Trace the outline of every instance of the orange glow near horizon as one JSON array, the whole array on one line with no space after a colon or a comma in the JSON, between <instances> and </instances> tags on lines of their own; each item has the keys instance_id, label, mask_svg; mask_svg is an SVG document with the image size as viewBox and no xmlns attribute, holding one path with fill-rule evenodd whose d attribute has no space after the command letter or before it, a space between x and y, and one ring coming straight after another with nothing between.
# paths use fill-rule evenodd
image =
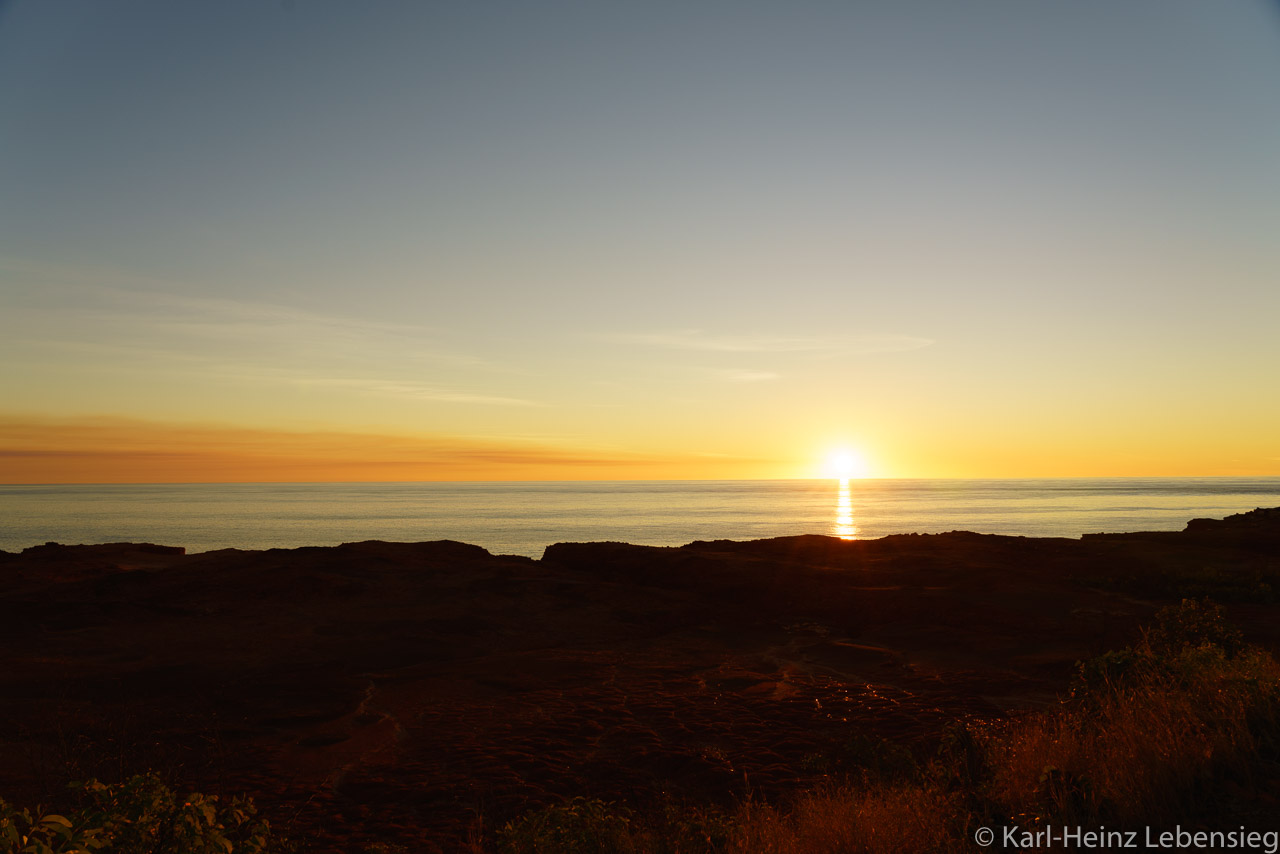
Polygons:
<instances>
[{"instance_id":1,"label":"orange glow near horizon","mask_svg":"<svg viewBox=\"0 0 1280 854\"><path fill-rule=\"evenodd\" d=\"M0 484L87 483L670 480L915 478L1280 476L1280 463L1267 457L1265 446L1196 447L1148 439L1132 453L1091 442L1047 437L1050 450L1008 441L999 446L957 441L953 433L942 441L921 435L897 438L876 437L874 461L849 445L829 446L825 454L813 454L814 445L801 435L733 436L734 444L718 445L715 435L695 440L707 453L686 451L680 436L605 445L511 439L349 429L308 430L160 421L106 416L64 417L0 414ZM803 449L798 454L769 456L758 451L770 447Z\"/></svg>"},{"instance_id":2,"label":"orange glow near horizon","mask_svg":"<svg viewBox=\"0 0 1280 854\"><path fill-rule=\"evenodd\" d=\"M332 431L307 431L164 423L122 418L0 418L0 483L21 484L56 483L344 482L385 481L727 479L746 477L776 477L777 462L740 457L561 447L531 442Z\"/></svg>"}]
</instances>

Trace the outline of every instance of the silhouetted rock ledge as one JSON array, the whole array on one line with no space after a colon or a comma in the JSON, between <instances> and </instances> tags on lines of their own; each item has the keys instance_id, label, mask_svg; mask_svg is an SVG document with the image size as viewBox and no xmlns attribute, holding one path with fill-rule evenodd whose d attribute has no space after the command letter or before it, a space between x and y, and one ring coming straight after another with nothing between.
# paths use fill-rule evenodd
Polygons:
<instances>
[{"instance_id":1,"label":"silhouetted rock ledge","mask_svg":"<svg viewBox=\"0 0 1280 854\"><path fill-rule=\"evenodd\" d=\"M1280 590L1280 509L1259 510L1221 520L1193 520L1183 532L1036 539L957 532L850 541L820 536L692 543L675 549L612 543L559 543L538 560L500 555L461 542L355 543L334 547L200 553L151 544L45 545L0 555L1 669L0 797L35 804L73 779L112 778L152 768L206 791L249 791L274 818L289 817L347 851L368 827L399 835L414 850L448 850L481 809L490 824L559 795L638 799L667 793L709 802L741 795L745 785L766 796L812 782L806 758L848 738L851 730L906 741L931 739L953 720L1005 716L1051 703L1066 686L1076 660L1130 643L1155 609L1184 595L1214 595L1253 639L1276 649L1280 636L1273 591Z\"/></svg>"}]
</instances>

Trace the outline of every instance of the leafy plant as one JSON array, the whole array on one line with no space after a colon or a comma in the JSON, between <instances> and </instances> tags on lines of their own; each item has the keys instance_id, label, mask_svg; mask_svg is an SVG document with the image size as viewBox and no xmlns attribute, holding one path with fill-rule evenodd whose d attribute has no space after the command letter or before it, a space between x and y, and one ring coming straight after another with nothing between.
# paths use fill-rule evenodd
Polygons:
<instances>
[{"instance_id":1,"label":"leafy plant","mask_svg":"<svg viewBox=\"0 0 1280 854\"><path fill-rule=\"evenodd\" d=\"M181 799L154 774L137 775L114 786L94 780L72 786L81 792L85 805L66 816L19 810L0 800L0 854L276 854L290 849L285 841L274 836L267 822L256 818L256 810L250 799L238 797L224 803L219 797L193 793Z\"/></svg>"},{"instance_id":2,"label":"leafy plant","mask_svg":"<svg viewBox=\"0 0 1280 854\"><path fill-rule=\"evenodd\" d=\"M48 814L41 816L38 807L35 815L28 809L17 809L0 799L0 850L8 854L91 854L102 847L99 830L90 828L76 828L71 820L60 815Z\"/></svg>"},{"instance_id":3,"label":"leafy plant","mask_svg":"<svg viewBox=\"0 0 1280 854\"><path fill-rule=\"evenodd\" d=\"M1248 647L1241 632L1226 620L1224 607L1208 599L1183 599L1179 605L1166 606L1156 613L1154 624L1144 632L1143 641L1137 646L1110 651L1076 664L1077 673L1070 690L1071 699L1079 700L1095 699L1109 693L1161 678L1188 679L1200 674L1220 672L1221 659L1232 659L1246 652Z\"/></svg>"},{"instance_id":4,"label":"leafy plant","mask_svg":"<svg viewBox=\"0 0 1280 854\"><path fill-rule=\"evenodd\" d=\"M1206 598L1200 600L1184 598L1178 606L1166 606L1156 614L1154 626L1146 633L1146 643L1156 655L1176 656L1188 647L1197 648L1210 645L1220 648L1227 658L1231 658L1245 648L1243 633L1225 620L1225 608Z\"/></svg>"},{"instance_id":5,"label":"leafy plant","mask_svg":"<svg viewBox=\"0 0 1280 854\"><path fill-rule=\"evenodd\" d=\"M1138 681L1151 674L1159 665L1147 647L1126 647L1120 650L1109 651L1088 660L1076 662L1076 674L1070 689L1070 697L1074 700L1084 700L1098 697L1115 690L1127 683Z\"/></svg>"},{"instance_id":6,"label":"leafy plant","mask_svg":"<svg viewBox=\"0 0 1280 854\"><path fill-rule=\"evenodd\" d=\"M631 831L632 813L627 808L595 799L576 797L564 803L552 805L526 814L503 827L498 834L499 847L503 854L621 854L635 849Z\"/></svg>"}]
</instances>

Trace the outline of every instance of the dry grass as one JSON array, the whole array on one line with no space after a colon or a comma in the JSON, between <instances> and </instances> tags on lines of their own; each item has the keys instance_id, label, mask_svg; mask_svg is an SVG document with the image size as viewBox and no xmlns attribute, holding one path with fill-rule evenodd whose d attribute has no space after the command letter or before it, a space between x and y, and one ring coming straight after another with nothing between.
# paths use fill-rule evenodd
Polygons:
<instances>
[{"instance_id":1,"label":"dry grass","mask_svg":"<svg viewBox=\"0 0 1280 854\"><path fill-rule=\"evenodd\" d=\"M738 811L735 831L725 851L735 854L872 854L907 851L920 852L947 852L963 849L957 842L957 830L962 838L964 819L958 798L933 785L909 784L892 786L869 784L856 787L841 787L802 795L787 811L760 804L746 804Z\"/></svg>"},{"instance_id":2,"label":"dry grass","mask_svg":"<svg viewBox=\"0 0 1280 854\"><path fill-rule=\"evenodd\" d=\"M1183 650L1170 674L1152 666L1121 685L1113 685L1077 708L1032 718L982 738L982 747L993 776L988 796L1013 816L1080 823L1161 824L1182 818L1220 781L1246 782L1260 747L1277 731L1277 699L1280 695L1280 667L1267 653L1249 650L1229 660L1214 646Z\"/></svg>"}]
</instances>

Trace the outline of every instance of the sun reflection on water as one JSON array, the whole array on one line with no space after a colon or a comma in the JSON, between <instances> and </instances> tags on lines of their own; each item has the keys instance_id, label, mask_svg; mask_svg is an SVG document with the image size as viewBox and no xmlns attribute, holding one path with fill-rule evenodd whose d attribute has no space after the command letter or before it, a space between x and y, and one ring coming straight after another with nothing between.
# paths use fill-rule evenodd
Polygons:
<instances>
[{"instance_id":1,"label":"sun reflection on water","mask_svg":"<svg viewBox=\"0 0 1280 854\"><path fill-rule=\"evenodd\" d=\"M833 527L833 534L841 539L852 540L857 539L857 528L854 523L852 502L849 478L840 478L839 483L835 523Z\"/></svg>"}]
</instances>

